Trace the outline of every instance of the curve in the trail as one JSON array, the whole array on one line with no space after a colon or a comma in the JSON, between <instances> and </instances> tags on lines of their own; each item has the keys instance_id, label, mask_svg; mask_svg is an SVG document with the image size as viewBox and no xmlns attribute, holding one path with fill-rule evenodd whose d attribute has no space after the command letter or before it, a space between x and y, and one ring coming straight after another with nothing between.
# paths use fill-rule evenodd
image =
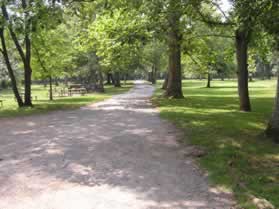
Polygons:
<instances>
[{"instance_id":1,"label":"curve in the trail","mask_svg":"<svg viewBox=\"0 0 279 209\"><path fill-rule=\"evenodd\" d=\"M43 115L0 120L0 158L4 160L0 161L0 209L207 209L221 209L232 208L233 201L230 194L219 191L210 187L205 176L200 172L191 158L186 158L181 153L181 148L177 145L178 131L174 126L160 118L156 109L150 104L149 99L155 89L151 85L138 82L132 90L125 94L116 96L111 99L76 110L70 111L58 111Z\"/></svg>"}]
</instances>

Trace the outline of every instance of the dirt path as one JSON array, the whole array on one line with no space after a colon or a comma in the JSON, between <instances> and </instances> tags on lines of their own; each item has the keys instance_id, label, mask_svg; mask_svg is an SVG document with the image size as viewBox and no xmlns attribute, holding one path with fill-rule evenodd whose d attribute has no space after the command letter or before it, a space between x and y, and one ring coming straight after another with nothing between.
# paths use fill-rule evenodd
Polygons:
<instances>
[{"instance_id":1,"label":"dirt path","mask_svg":"<svg viewBox=\"0 0 279 209\"><path fill-rule=\"evenodd\" d=\"M0 120L0 183L0 209L181 209L230 208L231 202L230 195L218 192L208 186L206 177L202 176L190 158L183 157L176 142L175 129L172 125L160 119L157 112L148 101L153 92L153 86L138 83L130 92L79 110L55 112L46 115Z\"/></svg>"}]
</instances>

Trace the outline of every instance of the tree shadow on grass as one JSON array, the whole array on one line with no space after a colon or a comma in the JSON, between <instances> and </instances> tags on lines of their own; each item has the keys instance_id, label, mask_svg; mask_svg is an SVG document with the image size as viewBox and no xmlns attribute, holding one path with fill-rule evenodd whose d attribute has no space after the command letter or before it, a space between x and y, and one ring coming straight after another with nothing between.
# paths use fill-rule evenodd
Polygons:
<instances>
[{"instance_id":1,"label":"tree shadow on grass","mask_svg":"<svg viewBox=\"0 0 279 209\"><path fill-rule=\"evenodd\" d=\"M172 100L160 99L156 100L161 108L161 116L172 121L184 130L194 144L205 147L210 153L200 161L209 171L210 178L217 183L233 188L239 198L245 201L251 197L246 194L266 199L270 201L277 206L279 205L278 197L279 193L279 189L277 185L279 184L279 171L278 167L279 163L278 145L274 144L271 140L266 138L263 133L272 110L274 99L269 97L258 98L252 97L251 102L252 102L253 112L249 113L240 112L238 109L238 103L237 99L233 97L217 98L215 97L195 96L180 100Z\"/></svg>"}]
</instances>

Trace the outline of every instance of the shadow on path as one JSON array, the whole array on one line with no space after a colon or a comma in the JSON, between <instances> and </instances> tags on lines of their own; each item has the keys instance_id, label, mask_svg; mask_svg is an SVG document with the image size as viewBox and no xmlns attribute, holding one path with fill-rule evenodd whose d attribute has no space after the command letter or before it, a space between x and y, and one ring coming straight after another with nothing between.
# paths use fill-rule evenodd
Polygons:
<instances>
[{"instance_id":1,"label":"shadow on path","mask_svg":"<svg viewBox=\"0 0 279 209\"><path fill-rule=\"evenodd\" d=\"M220 192L209 187L206 179L192 161L183 157L177 144L178 132L172 125L160 119L157 112L148 101L153 92L153 86L139 83L131 91L125 94L116 96L111 99L73 111L61 111L43 115L11 119L0 121L0 156L3 160L0 164L0 208L7 209L180 209L231 208L232 202L230 194Z\"/></svg>"}]
</instances>

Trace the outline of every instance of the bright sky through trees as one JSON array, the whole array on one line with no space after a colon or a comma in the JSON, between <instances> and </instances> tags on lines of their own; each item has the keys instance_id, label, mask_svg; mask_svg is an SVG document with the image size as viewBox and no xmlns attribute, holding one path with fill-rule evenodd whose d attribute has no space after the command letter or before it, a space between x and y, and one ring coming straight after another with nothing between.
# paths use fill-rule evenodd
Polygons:
<instances>
[{"instance_id":1,"label":"bright sky through trees","mask_svg":"<svg viewBox=\"0 0 279 209\"><path fill-rule=\"evenodd\" d=\"M228 1L230 0L221 0L221 6L223 11L228 12L230 11L228 10L230 10L232 6L230 2Z\"/></svg>"}]
</instances>

